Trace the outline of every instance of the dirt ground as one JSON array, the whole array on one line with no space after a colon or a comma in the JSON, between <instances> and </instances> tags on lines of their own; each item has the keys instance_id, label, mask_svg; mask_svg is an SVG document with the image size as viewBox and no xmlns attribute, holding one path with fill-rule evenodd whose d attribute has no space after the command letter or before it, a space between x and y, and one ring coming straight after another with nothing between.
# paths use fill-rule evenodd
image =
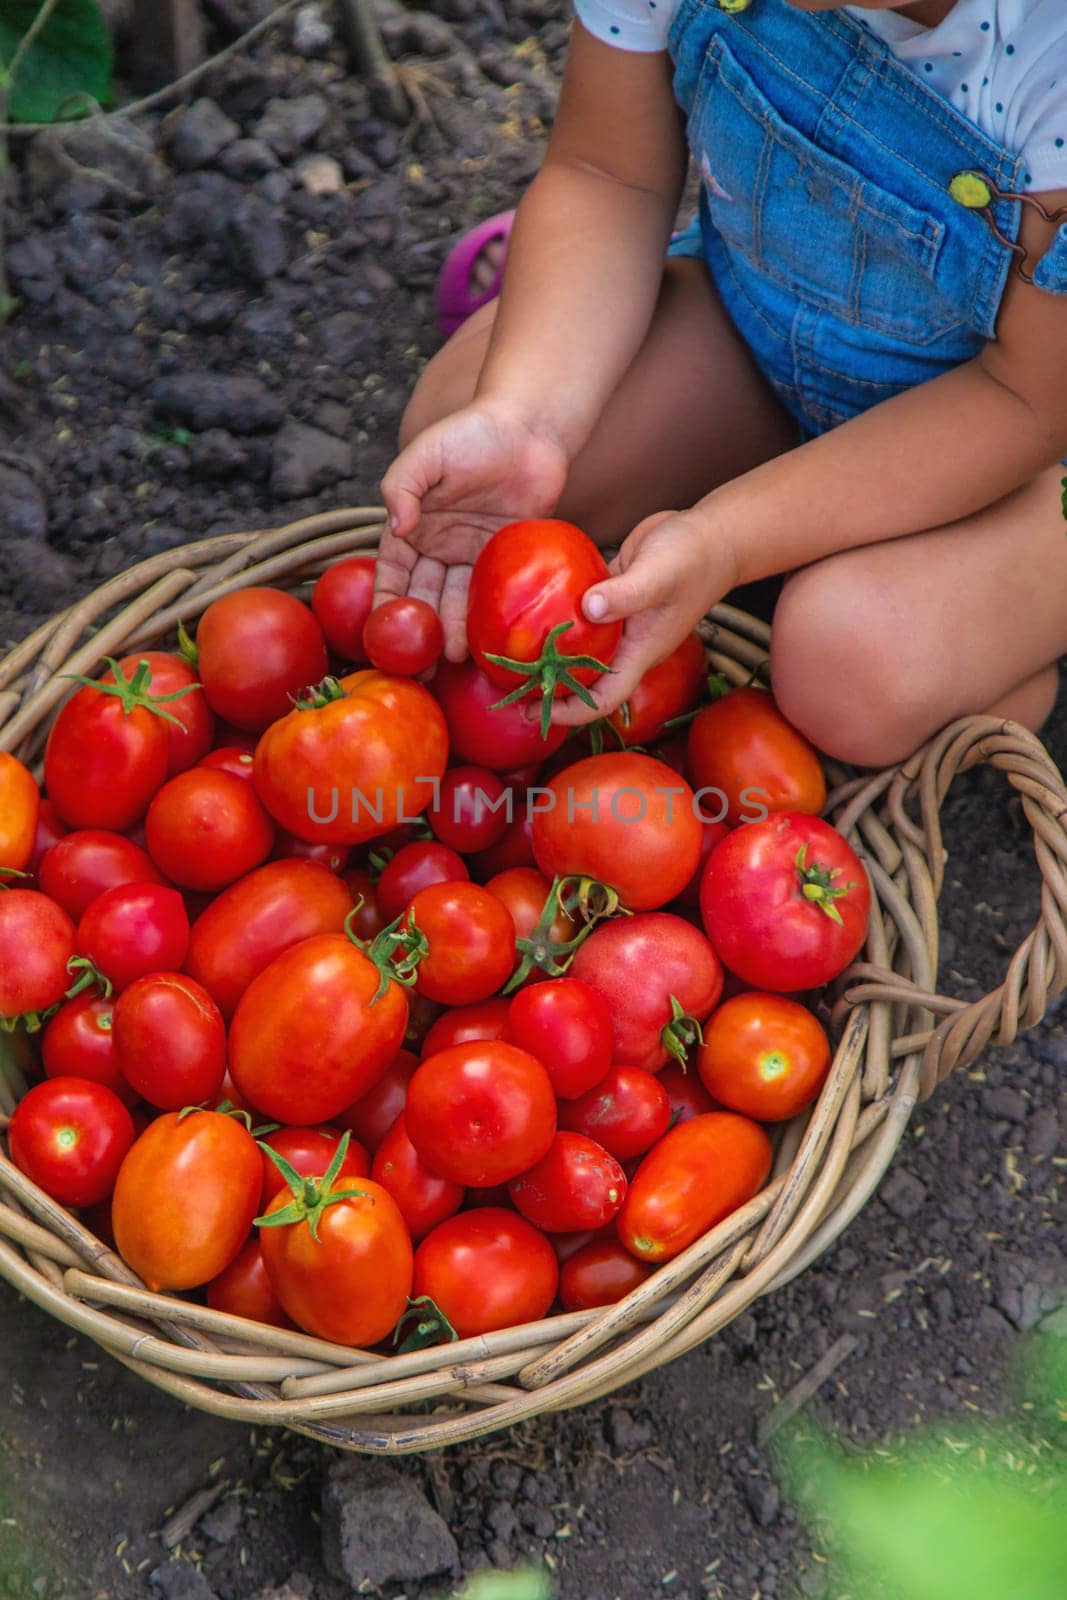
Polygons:
<instances>
[{"instance_id":1,"label":"dirt ground","mask_svg":"<svg viewBox=\"0 0 1067 1600\"><path fill-rule=\"evenodd\" d=\"M535 168L555 98L566 24L560 0L440 0L430 12L386 12L390 49L403 60L429 120L404 131L381 119L312 16L211 76L199 92L216 104L184 127L149 119L134 144L97 143L81 152L82 173L37 152L22 152L9 262L21 306L5 334L0 399L0 647L22 636L39 619L146 554L217 531L276 524L326 506L374 502L409 385L436 343L431 290L449 241L459 229L510 204ZM946 1435L969 1413L1016 1407L1009 1370L1022 1336L1056 1306L1064 1275L1065 1009L1025 1040L988 1055L919 1110L882 1192L818 1266L741 1318L710 1344L609 1401L395 1470L422 1491L456 1537L463 1572L532 1556L555 1569L560 1600L690 1600L832 1595L818 1538L792 1511L755 1429L782 1394L847 1332L858 1341L816 1398L814 1414L858 1446L893 1436L919 1418ZM279 1587L278 1600L338 1600L354 1590L323 1570L319 1522L324 1482L338 1469L330 1451L281 1433L258 1434L181 1408L5 1289L0 1294L0 1595L78 1600L253 1600ZM951 866L944 904L943 988L969 998L993 986L1037 911L1037 883L1025 818L998 778L985 771L962 780L948 805ZM158 1538L167 1517L201 1488L227 1485L212 1511L169 1553ZM222 0L210 7L220 44L255 8ZM311 193L308 156L332 157L326 167L339 192ZM1067 714L1061 706L1047 737L1059 761L1067 760ZM386 1590L415 1600L449 1587L430 1580Z\"/></svg>"}]
</instances>

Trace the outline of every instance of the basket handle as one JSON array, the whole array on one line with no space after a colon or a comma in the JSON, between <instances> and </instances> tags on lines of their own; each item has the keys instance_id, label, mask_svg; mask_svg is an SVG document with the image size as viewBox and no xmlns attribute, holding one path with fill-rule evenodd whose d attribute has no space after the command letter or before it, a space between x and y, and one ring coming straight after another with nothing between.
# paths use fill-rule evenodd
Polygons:
<instances>
[{"instance_id":1,"label":"basket handle","mask_svg":"<svg viewBox=\"0 0 1067 1600\"><path fill-rule=\"evenodd\" d=\"M1033 835L1034 852L1042 879L1040 916L1010 960L1003 982L982 998L969 1003L935 993L923 984L873 963L858 963L845 975L838 1013L865 1002L905 1003L921 1023L914 1033L894 1041L893 1054L899 1056L921 1050L920 1098L925 1100L954 1069L972 1064L991 1039L1004 1046L1045 1017L1049 1000L1067 988L1067 784L1041 740L1017 723L988 716L971 716L952 723L898 769L861 785L849 784L832 820L847 835L866 834L880 860L867 856L876 883L906 945L914 952L911 970L937 974L936 904L943 884L945 858L939 813L955 775L985 762L1003 772L1019 796ZM870 808L883 797L894 826L895 844ZM893 887L904 873L918 917L910 913L905 896ZM917 824L904 808L913 798L919 801Z\"/></svg>"}]
</instances>

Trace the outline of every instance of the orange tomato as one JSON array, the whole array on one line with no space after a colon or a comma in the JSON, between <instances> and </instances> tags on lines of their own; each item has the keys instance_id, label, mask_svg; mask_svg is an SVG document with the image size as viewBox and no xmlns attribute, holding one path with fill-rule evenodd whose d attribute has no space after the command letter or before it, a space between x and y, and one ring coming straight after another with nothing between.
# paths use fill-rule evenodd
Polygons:
<instances>
[{"instance_id":1,"label":"orange tomato","mask_svg":"<svg viewBox=\"0 0 1067 1600\"><path fill-rule=\"evenodd\" d=\"M770 693L754 686L731 690L701 710L689 728L688 758L694 790L716 790L718 794L702 796L704 815L734 824L760 820L763 813L800 812L819 814L826 800L826 787L821 765L813 746L781 715ZM719 816L724 803L727 807L724 819Z\"/></svg>"},{"instance_id":2,"label":"orange tomato","mask_svg":"<svg viewBox=\"0 0 1067 1600\"><path fill-rule=\"evenodd\" d=\"M657 1262L668 1261L756 1194L769 1174L772 1157L771 1143L764 1129L748 1118L731 1112L710 1112L675 1125L645 1157L634 1176L616 1224L620 1240L640 1261Z\"/></svg>"},{"instance_id":3,"label":"orange tomato","mask_svg":"<svg viewBox=\"0 0 1067 1600\"><path fill-rule=\"evenodd\" d=\"M814 1015L800 1003L779 995L746 992L724 1002L705 1026L703 1040L695 1059L700 1078L711 1095L727 1108L769 1122L787 1120L813 1101L829 1072L831 1053L826 1033Z\"/></svg>"},{"instance_id":4,"label":"orange tomato","mask_svg":"<svg viewBox=\"0 0 1067 1600\"><path fill-rule=\"evenodd\" d=\"M37 827L40 799L38 785L30 772L14 755L0 750L0 867L20 871L26 868L32 856Z\"/></svg>"}]
</instances>

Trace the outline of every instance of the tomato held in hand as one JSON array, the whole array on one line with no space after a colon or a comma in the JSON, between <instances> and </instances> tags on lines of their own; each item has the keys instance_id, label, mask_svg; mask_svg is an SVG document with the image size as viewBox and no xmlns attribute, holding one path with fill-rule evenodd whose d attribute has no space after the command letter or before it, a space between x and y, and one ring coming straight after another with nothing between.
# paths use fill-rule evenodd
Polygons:
<instances>
[{"instance_id":1,"label":"tomato held in hand","mask_svg":"<svg viewBox=\"0 0 1067 1600\"><path fill-rule=\"evenodd\" d=\"M528 1053L502 1041L478 1041L451 1047L423 1060L409 1084L405 1113L408 1136L420 1156L432 1170L458 1184L480 1188L506 1183L535 1164L547 1153L556 1131L556 1105L549 1077L543 1065Z\"/></svg>"},{"instance_id":2,"label":"tomato held in hand","mask_svg":"<svg viewBox=\"0 0 1067 1600\"><path fill-rule=\"evenodd\" d=\"M456 1045L479 1041L504 1039L507 1035L507 1021L511 1003L506 997L498 996L475 1004L447 1009L432 1025L423 1040L421 1053L424 1058Z\"/></svg>"},{"instance_id":3,"label":"tomato held in hand","mask_svg":"<svg viewBox=\"0 0 1067 1600\"><path fill-rule=\"evenodd\" d=\"M832 826L816 817L798 813L779 815L735 829L711 852L701 887L701 917L721 961L745 983L763 991L796 992L816 988L838 976L858 954L866 936L870 906L870 890L865 868L849 844Z\"/></svg>"},{"instance_id":4,"label":"tomato held in hand","mask_svg":"<svg viewBox=\"0 0 1067 1600\"><path fill-rule=\"evenodd\" d=\"M270 853L276 833L250 783L227 772L198 767L171 778L153 798L144 824L149 853L167 878L184 888L213 892L222 889L262 864Z\"/></svg>"},{"instance_id":5,"label":"tomato held in hand","mask_svg":"<svg viewBox=\"0 0 1067 1600\"><path fill-rule=\"evenodd\" d=\"M123 1259L153 1290L194 1288L215 1278L229 1265L248 1238L261 1194L262 1162L254 1139L239 1119L221 1112L196 1110L188 1113L168 1113L151 1122L126 1155L115 1185L112 1214L116 1244Z\"/></svg>"},{"instance_id":6,"label":"tomato held in hand","mask_svg":"<svg viewBox=\"0 0 1067 1600\"><path fill-rule=\"evenodd\" d=\"M446 719L451 750L455 759L504 773L542 760L560 748L568 734L566 728L550 726L547 737L543 737L537 723L527 716L525 704L499 705L502 690L481 672L474 661L469 658L461 663L440 660L431 686Z\"/></svg>"},{"instance_id":7,"label":"tomato held in hand","mask_svg":"<svg viewBox=\"0 0 1067 1600\"><path fill-rule=\"evenodd\" d=\"M110 981L118 992L138 978L159 971L177 971L182 967L189 943L189 921L184 903L178 890L154 883L137 883L117 886L95 897L80 920L77 932L77 953L87 957Z\"/></svg>"},{"instance_id":8,"label":"tomato held in hand","mask_svg":"<svg viewBox=\"0 0 1067 1600\"><path fill-rule=\"evenodd\" d=\"M68 833L43 854L39 868L39 879L42 890L52 898L77 922L96 897L110 888L135 883L163 883L163 877L145 850L123 835L105 830L87 829Z\"/></svg>"},{"instance_id":9,"label":"tomato held in hand","mask_svg":"<svg viewBox=\"0 0 1067 1600\"><path fill-rule=\"evenodd\" d=\"M372 611L363 629L363 655L379 670L397 675L415 677L427 672L434 666L444 648L444 632L439 614L425 601L409 595L387 601Z\"/></svg>"},{"instance_id":10,"label":"tomato held in hand","mask_svg":"<svg viewBox=\"0 0 1067 1600\"><path fill-rule=\"evenodd\" d=\"M595 1237L569 1256L561 1268L559 1290L560 1301L566 1311L587 1310L616 1303L635 1289L650 1276L652 1268L631 1256L612 1231L612 1235Z\"/></svg>"},{"instance_id":11,"label":"tomato held in hand","mask_svg":"<svg viewBox=\"0 0 1067 1600\"><path fill-rule=\"evenodd\" d=\"M211 1309L273 1326L291 1329L296 1326L282 1308L271 1286L262 1257L260 1242L258 1236L248 1240L231 1264L206 1286L206 1301Z\"/></svg>"},{"instance_id":12,"label":"tomato held in hand","mask_svg":"<svg viewBox=\"0 0 1067 1600\"><path fill-rule=\"evenodd\" d=\"M375 1153L405 1105L408 1085L419 1064L419 1056L406 1049L401 1049L371 1089L334 1119L339 1127L350 1130L369 1153Z\"/></svg>"},{"instance_id":13,"label":"tomato held in hand","mask_svg":"<svg viewBox=\"0 0 1067 1600\"><path fill-rule=\"evenodd\" d=\"M66 966L75 951L75 928L69 916L45 894L30 889L11 889L0 892L0 1020L23 1016L34 1017L60 1003L72 982Z\"/></svg>"},{"instance_id":14,"label":"tomato held in hand","mask_svg":"<svg viewBox=\"0 0 1067 1600\"><path fill-rule=\"evenodd\" d=\"M4 881L5 870L19 872L26 869L33 855L40 805L40 796L38 786L30 771L13 755L6 751L0 751L0 884Z\"/></svg>"},{"instance_id":15,"label":"tomato held in hand","mask_svg":"<svg viewBox=\"0 0 1067 1600\"><path fill-rule=\"evenodd\" d=\"M376 561L373 557L356 556L345 558L331 565L317 581L311 597L312 610L330 648L343 662L361 664L367 660L363 645L363 631L373 605Z\"/></svg>"},{"instance_id":16,"label":"tomato held in hand","mask_svg":"<svg viewBox=\"0 0 1067 1600\"><path fill-rule=\"evenodd\" d=\"M416 894L405 916L403 926L424 937L428 948L416 970L416 990L423 997L449 1005L460 1006L484 1000L498 991L511 975L516 963L515 929L508 909L486 889L467 881L432 885Z\"/></svg>"},{"instance_id":17,"label":"tomato held in hand","mask_svg":"<svg viewBox=\"0 0 1067 1600\"><path fill-rule=\"evenodd\" d=\"M608 719L625 746L646 745L661 736L668 722L690 711L699 704L708 674L707 654L699 634L693 632L666 658L646 672L628 698Z\"/></svg>"},{"instance_id":18,"label":"tomato held in hand","mask_svg":"<svg viewBox=\"0 0 1067 1600\"><path fill-rule=\"evenodd\" d=\"M263 1169L263 1183L260 1206L264 1211L276 1194L289 1189L286 1180L278 1166L267 1153L268 1148L284 1159L301 1178L321 1179L329 1169L337 1153L344 1131L331 1126L309 1127L290 1126L275 1129L260 1140ZM347 1186L347 1180L370 1176L370 1161L366 1150L350 1136L337 1174L339 1187Z\"/></svg>"},{"instance_id":19,"label":"tomato held in hand","mask_svg":"<svg viewBox=\"0 0 1067 1600\"><path fill-rule=\"evenodd\" d=\"M638 1067L613 1066L597 1085L576 1099L561 1102L559 1109L559 1127L583 1134L599 1143L619 1162L626 1163L646 1153L667 1132L671 1119L671 1108L667 1091L658 1077Z\"/></svg>"},{"instance_id":20,"label":"tomato held in hand","mask_svg":"<svg viewBox=\"0 0 1067 1600\"><path fill-rule=\"evenodd\" d=\"M150 672L148 687L152 696L165 703L164 708L174 720L166 723L168 742L168 775L172 776L196 764L210 750L215 731L215 718L192 665L185 657L169 652L147 651L142 654L128 656L120 660L119 667L124 676L132 679L142 661L147 661ZM106 684L116 682L114 673L110 671L100 680Z\"/></svg>"},{"instance_id":21,"label":"tomato held in hand","mask_svg":"<svg viewBox=\"0 0 1067 1600\"><path fill-rule=\"evenodd\" d=\"M554 1092L562 1100L574 1100L600 1082L611 1067L613 1038L612 1023L607 1004L597 990L575 978L566 977L520 990L509 1005L506 1038L545 1064Z\"/></svg>"},{"instance_id":22,"label":"tomato held in hand","mask_svg":"<svg viewBox=\"0 0 1067 1600\"><path fill-rule=\"evenodd\" d=\"M322 631L309 608L291 594L268 587L249 587L225 595L208 606L200 620L196 633L197 669L209 704L220 717L239 728L258 733L290 710L292 697L324 678L328 664Z\"/></svg>"},{"instance_id":23,"label":"tomato held in hand","mask_svg":"<svg viewBox=\"0 0 1067 1600\"><path fill-rule=\"evenodd\" d=\"M725 796L726 820L732 825L757 821L769 813L793 812L818 813L826 801L825 781L817 754L808 741L781 715L770 693L754 686L730 690L699 712L689 729L688 760L695 790L707 788Z\"/></svg>"},{"instance_id":24,"label":"tomato held in hand","mask_svg":"<svg viewBox=\"0 0 1067 1600\"><path fill-rule=\"evenodd\" d=\"M619 1212L626 1196L627 1182L621 1164L600 1145L580 1132L563 1131L557 1133L549 1149L540 1161L509 1183L509 1194L517 1210L531 1222L545 1232L567 1233L606 1226Z\"/></svg>"},{"instance_id":25,"label":"tomato held in hand","mask_svg":"<svg viewBox=\"0 0 1067 1600\"><path fill-rule=\"evenodd\" d=\"M439 1223L459 1210L465 1195L464 1187L437 1175L425 1164L408 1137L404 1115L401 1111L375 1154L371 1175L394 1197L412 1237L416 1243Z\"/></svg>"},{"instance_id":26,"label":"tomato held in hand","mask_svg":"<svg viewBox=\"0 0 1067 1600\"><path fill-rule=\"evenodd\" d=\"M139 1098L124 1078L115 1059L113 1023L114 1001L86 991L63 1003L44 1029L41 1044L43 1065L48 1078L77 1077L101 1083L130 1106Z\"/></svg>"},{"instance_id":27,"label":"tomato held in hand","mask_svg":"<svg viewBox=\"0 0 1067 1600\"><path fill-rule=\"evenodd\" d=\"M188 1106L208 1102L219 1091L226 1069L226 1030L220 1011L206 991L187 975L170 972L156 972L133 981L115 1000L113 1022L116 1061L129 1086L150 1105L165 1111L179 1111Z\"/></svg>"},{"instance_id":28,"label":"tomato held in hand","mask_svg":"<svg viewBox=\"0 0 1067 1600\"><path fill-rule=\"evenodd\" d=\"M102 828L124 833L140 820L154 794L168 777L170 709L153 698L148 688L150 669L144 665L129 680L124 677L112 685L86 684L62 707L52 727L45 752L44 771L46 792L66 823L79 828Z\"/></svg>"},{"instance_id":29,"label":"tomato held in hand","mask_svg":"<svg viewBox=\"0 0 1067 1600\"><path fill-rule=\"evenodd\" d=\"M470 876L467 866L455 850L436 840L420 840L402 846L383 868L376 890L377 900L384 922L389 923L402 914L420 890L437 883L467 882Z\"/></svg>"},{"instance_id":30,"label":"tomato held in hand","mask_svg":"<svg viewBox=\"0 0 1067 1600\"><path fill-rule=\"evenodd\" d=\"M557 1289L559 1271L555 1253L544 1235L521 1217L503 1208L483 1207L447 1219L430 1232L418 1247L415 1258L413 1297L429 1297L462 1339L542 1319L550 1309Z\"/></svg>"},{"instance_id":31,"label":"tomato held in hand","mask_svg":"<svg viewBox=\"0 0 1067 1600\"><path fill-rule=\"evenodd\" d=\"M450 768L442 779L434 802L427 812L427 819L436 837L444 844L459 852L473 853L490 848L502 838L512 818L513 795L499 775L487 768L468 765Z\"/></svg>"},{"instance_id":32,"label":"tomato held in hand","mask_svg":"<svg viewBox=\"0 0 1067 1600\"><path fill-rule=\"evenodd\" d=\"M696 1065L706 1088L723 1106L767 1123L791 1118L813 1101L828 1075L831 1056L829 1041L822 1026L807 1008L784 996L749 992L726 1001L711 1019L696 1053Z\"/></svg>"},{"instance_id":33,"label":"tomato held in hand","mask_svg":"<svg viewBox=\"0 0 1067 1600\"><path fill-rule=\"evenodd\" d=\"M651 1262L668 1261L760 1191L771 1169L772 1151L768 1135L755 1121L729 1112L713 1112L682 1123L671 1129L644 1159L633 1178L617 1224L620 1241L639 1259Z\"/></svg>"},{"instance_id":34,"label":"tomato held in hand","mask_svg":"<svg viewBox=\"0 0 1067 1600\"><path fill-rule=\"evenodd\" d=\"M127 1107L103 1084L76 1078L60 1078L42 1083L29 1090L13 1112L8 1134L11 1159L18 1168L53 1199L68 1207L90 1206L105 1200L112 1192L121 1165L134 1140L134 1126Z\"/></svg>"}]
</instances>

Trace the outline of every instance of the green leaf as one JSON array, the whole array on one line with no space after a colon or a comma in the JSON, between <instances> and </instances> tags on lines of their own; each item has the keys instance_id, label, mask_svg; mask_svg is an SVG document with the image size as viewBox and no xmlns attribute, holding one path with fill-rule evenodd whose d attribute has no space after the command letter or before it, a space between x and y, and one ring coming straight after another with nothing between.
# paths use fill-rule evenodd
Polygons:
<instances>
[{"instance_id":1,"label":"green leaf","mask_svg":"<svg viewBox=\"0 0 1067 1600\"><path fill-rule=\"evenodd\" d=\"M486 1571L475 1574L458 1594L455 1600L551 1600L554 1586L546 1572L527 1567L510 1571Z\"/></svg>"},{"instance_id":2,"label":"green leaf","mask_svg":"<svg viewBox=\"0 0 1067 1600\"><path fill-rule=\"evenodd\" d=\"M104 106L111 98L112 50L110 40L97 0L60 0L20 64L10 94L8 110L11 121L54 122L71 109L72 97L81 97L84 109L86 96ZM0 8L0 67L10 66L20 42L40 11L40 0L4 0Z\"/></svg>"}]
</instances>

